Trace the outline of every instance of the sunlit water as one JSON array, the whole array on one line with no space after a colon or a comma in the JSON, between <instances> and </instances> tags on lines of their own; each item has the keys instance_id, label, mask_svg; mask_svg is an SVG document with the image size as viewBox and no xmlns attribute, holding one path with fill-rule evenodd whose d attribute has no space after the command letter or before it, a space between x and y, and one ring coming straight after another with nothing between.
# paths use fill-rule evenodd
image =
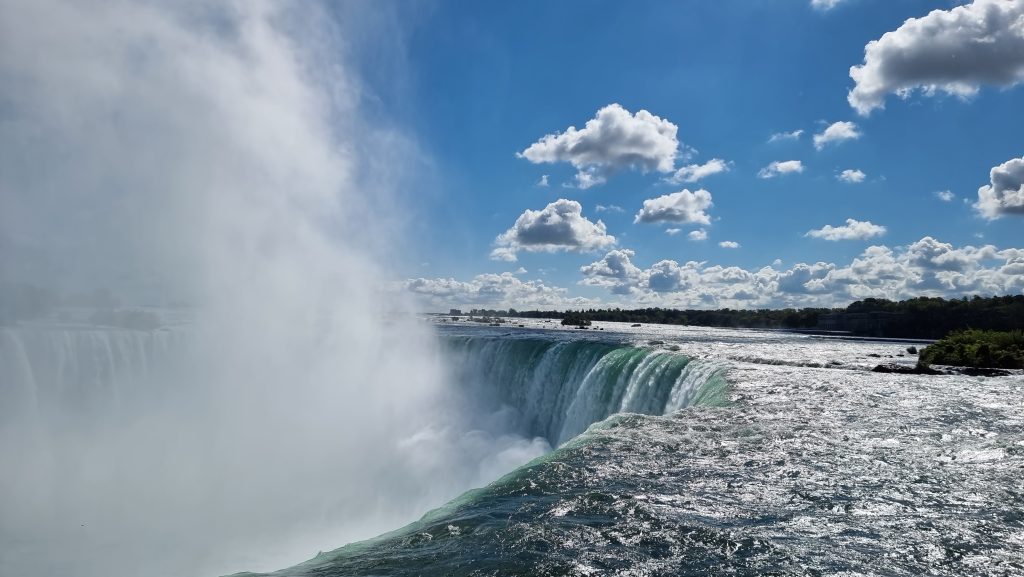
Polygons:
<instances>
[{"instance_id":1,"label":"sunlit water","mask_svg":"<svg viewBox=\"0 0 1024 577\"><path fill-rule=\"evenodd\" d=\"M727 365L727 391L663 416L621 414L602 420L554 451L486 487L468 493L411 525L371 541L353 544L277 574L286 575L1020 575L1024 567L1024 377L907 376L868 372L878 362L914 362L905 342L849 341L763 331L600 324L606 331L564 329L542 321L522 321L526 328L439 326L441 338L586 340L660 350Z\"/></svg>"},{"instance_id":2,"label":"sunlit water","mask_svg":"<svg viewBox=\"0 0 1024 577\"><path fill-rule=\"evenodd\" d=\"M136 419L117 423L142 405L201 401L203 396L179 396L180 360L195 338L188 322L179 320L154 331L46 324L0 329L4 456L27 474L7 474L1 484L9 514L0 524L0 566L28 576L73 570L82 575L175 574L191 566L267 570L361 537L390 520L392 529L472 487L477 487L396 532L327 552L278 575L1012 575L1024 573L1024 375L995 378L877 374L869 369L880 362L914 363L907 343L832 339L779 332L598 323L593 330L562 328L556 321L524 320L498 327L434 321L438 359L449 381L443 412L373 450L393 452L376 483L357 491L332 491L358 470L344 452L351 443L317 442L319 458L345 467L313 467L299 459L250 490L257 478L226 479L224 526L191 526L192 510L222 505L190 502L207 491L180 491L177 485L210 481L197 466L225 472L216 447L190 467L187 453L207 442L189 435L220 434L208 428L157 434L175 424ZM297 482L306 492L295 504L245 501L246 490L271 498ZM259 532L238 522L246 507L261 509ZM63 433L94 429L99 418L102 436L68 438ZM390 502L401 514L371 516L381 502ZM178 548L167 552L156 546L160 535ZM182 552L207 558L200 564L180 560ZM276 539L288 544L285 556L270 544ZM325 477L312 485L304 477L311 472ZM280 429L272 438L286 440L294 433ZM125 511L161 512L140 517ZM331 395L332 402L359 402ZM276 532L270 514L280 517Z\"/></svg>"}]
</instances>

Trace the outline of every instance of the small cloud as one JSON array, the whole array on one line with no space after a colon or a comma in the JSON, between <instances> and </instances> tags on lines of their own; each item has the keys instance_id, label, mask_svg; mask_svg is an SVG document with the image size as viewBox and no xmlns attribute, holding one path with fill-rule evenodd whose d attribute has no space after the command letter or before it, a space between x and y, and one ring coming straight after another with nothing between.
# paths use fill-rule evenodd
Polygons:
<instances>
[{"instance_id":1,"label":"small cloud","mask_svg":"<svg viewBox=\"0 0 1024 577\"><path fill-rule=\"evenodd\" d=\"M491 259L509 262L516 262L518 251L523 250L534 252L578 251L588 251L608 248L616 244L616 238L608 234L605 224L601 221L592 222L582 215L582 206L576 201L565 199L559 199L540 210L527 210L519 216L513 226L495 239L495 247L491 253Z\"/></svg>"},{"instance_id":2,"label":"small cloud","mask_svg":"<svg viewBox=\"0 0 1024 577\"><path fill-rule=\"evenodd\" d=\"M786 161L775 161L759 171L758 178L767 179L782 175L797 173L801 173L805 170L801 160L790 160Z\"/></svg>"},{"instance_id":3,"label":"small cloud","mask_svg":"<svg viewBox=\"0 0 1024 577\"><path fill-rule=\"evenodd\" d=\"M813 136L813 141L816 149L821 150L827 145L834 143L840 143L848 140L861 138L862 134L855 123L844 121L834 123L829 126L822 132Z\"/></svg>"},{"instance_id":4,"label":"small cloud","mask_svg":"<svg viewBox=\"0 0 1024 577\"><path fill-rule=\"evenodd\" d=\"M951 202L957 197L951 191L947 190L943 191L937 191L933 194L940 200L944 202Z\"/></svg>"},{"instance_id":5,"label":"small cloud","mask_svg":"<svg viewBox=\"0 0 1024 577\"><path fill-rule=\"evenodd\" d=\"M692 241L703 241L707 239L708 235L704 229L692 231L688 234L688 238Z\"/></svg>"},{"instance_id":6,"label":"small cloud","mask_svg":"<svg viewBox=\"0 0 1024 577\"><path fill-rule=\"evenodd\" d=\"M595 212L615 212L620 213L625 211L622 207L615 205L601 205L599 204L595 206Z\"/></svg>"},{"instance_id":7,"label":"small cloud","mask_svg":"<svg viewBox=\"0 0 1024 577\"><path fill-rule=\"evenodd\" d=\"M783 262L781 259L777 258L773 260L772 265L775 266L779 266L783 264Z\"/></svg>"},{"instance_id":8,"label":"small cloud","mask_svg":"<svg viewBox=\"0 0 1024 577\"><path fill-rule=\"evenodd\" d=\"M706 211L712 206L712 195L708 191L701 189L694 192L685 189L678 192L651 199L645 200L641 209L635 217L634 223L652 223L661 222L682 224L691 223L710 225L710 218Z\"/></svg>"},{"instance_id":9,"label":"small cloud","mask_svg":"<svg viewBox=\"0 0 1024 577\"><path fill-rule=\"evenodd\" d=\"M670 236L674 236L680 233L682 229L676 228L669 228L665 230L665 233L669 235Z\"/></svg>"},{"instance_id":10,"label":"small cloud","mask_svg":"<svg viewBox=\"0 0 1024 577\"><path fill-rule=\"evenodd\" d=\"M681 167L672 175L664 180L668 182L675 184L696 182L710 176L729 171L731 163L722 159L714 158L702 165L697 164L693 164Z\"/></svg>"},{"instance_id":11,"label":"small cloud","mask_svg":"<svg viewBox=\"0 0 1024 577\"><path fill-rule=\"evenodd\" d=\"M1024 216L1024 157L1009 160L999 166L993 167L990 171L990 183L979 188L978 193L978 200L973 206L980 215L988 220L993 220L1009 215Z\"/></svg>"},{"instance_id":12,"label":"small cloud","mask_svg":"<svg viewBox=\"0 0 1024 577\"><path fill-rule=\"evenodd\" d=\"M887 231L886 227L874 224L869 221L858 221L854 219L846 219L846 225L835 227L827 225L820 229L808 231L805 236L822 239L830 241L849 240L861 240L884 235Z\"/></svg>"},{"instance_id":13,"label":"small cloud","mask_svg":"<svg viewBox=\"0 0 1024 577\"><path fill-rule=\"evenodd\" d=\"M528 270L521 266L515 272L514 270L514 274L519 275L527 274Z\"/></svg>"},{"instance_id":14,"label":"small cloud","mask_svg":"<svg viewBox=\"0 0 1024 577\"><path fill-rule=\"evenodd\" d=\"M549 175L545 174L544 174L536 184L536 186L541 187L549 187Z\"/></svg>"},{"instance_id":15,"label":"small cloud","mask_svg":"<svg viewBox=\"0 0 1024 577\"><path fill-rule=\"evenodd\" d=\"M673 171L676 160L680 155L680 144L677 138L677 125L643 109L633 114L616 102L600 109L592 119L587 121L582 130L571 125L563 131L545 135L516 155L534 164L567 162L577 170L576 181L578 187L584 189L604 183L612 173L632 169L644 172L655 171L668 174ZM681 154L685 157L687 150L685 145Z\"/></svg>"},{"instance_id":16,"label":"small cloud","mask_svg":"<svg viewBox=\"0 0 1024 577\"><path fill-rule=\"evenodd\" d=\"M834 8L846 0L811 0L810 4L814 8L821 11L828 11Z\"/></svg>"},{"instance_id":17,"label":"small cloud","mask_svg":"<svg viewBox=\"0 0 1024 577\"><path fill-rule=\"evenodd\" d=\"M772 134L768 141L770 143L775 143L785 141L792 141L799 140L804 132L805 131L801 129L790 132L783 132Z\"/></svg>"},{"instance_id":18,"label":"small cloud","mask_svg":"<svg viewBox=\"0 0 1024 577\"><path fill-rule=\"evenodd\" d=\"M508 262L515 262L518 260L516 250L508 247L499 247L492 250L490 254L490 259L492 260Z\"/></svg>"},{"instance_id":19,"label":"small cloud","mask_svg":"<svg viewBox=\"0 0 1024 577\"><path fill-rule=\"evenodd\" d=\"M719 243L719 247L730 249L735 249L740 248L741 245L739 243L732 241L723 241Z\"/></svg>"},{"instance_id":20,"label":"small cloud","mask_svg":"<svg viewBox=\"0 0 1024 577\"><path fill-rule=\"evenodd\" d=\"M864 181L866 177L866 174L858 169L848 169L842 171L837 177L838 180L848 183L860 183Z\"/></svg>"}]
</instances>

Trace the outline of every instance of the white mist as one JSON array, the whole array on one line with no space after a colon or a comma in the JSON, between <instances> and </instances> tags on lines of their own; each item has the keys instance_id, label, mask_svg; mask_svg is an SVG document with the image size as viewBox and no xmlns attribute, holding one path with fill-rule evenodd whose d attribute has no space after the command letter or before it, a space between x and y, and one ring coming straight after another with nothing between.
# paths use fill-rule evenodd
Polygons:
<instances>
[{"instance_id":1,"label":"white mist","mask_svg":"<svg viewBox=\"0 0 1024 577\"><path fill-rule=\"evenodd\" d=\"M334 26L322 6L260 2L1 1L0 10L0 282L27 281L67 292L107 286L137 303L189 302L192 313L164 358L145 361L164 368L111 387L109 379L73 379L83 390L58 390L66 380L42 378L20 354L30 340L25 328L7 328L0 346L0 401L8 405L0 424L0 575L179 576L275 569L348 542L395 528L469 487L485 482L547 449L545 444L469 431L463 424L429 335L409 317L389 315L397 297L384 292L391 219L374 215L403 204L382 183L395 179L375 172L395 138L362 119L357 79L344 65L343 27ZM49 331L52 343L125 338L105 330ZM71 394L90 401L46 407L39 395Z\"/></svg>"}]
</instances>

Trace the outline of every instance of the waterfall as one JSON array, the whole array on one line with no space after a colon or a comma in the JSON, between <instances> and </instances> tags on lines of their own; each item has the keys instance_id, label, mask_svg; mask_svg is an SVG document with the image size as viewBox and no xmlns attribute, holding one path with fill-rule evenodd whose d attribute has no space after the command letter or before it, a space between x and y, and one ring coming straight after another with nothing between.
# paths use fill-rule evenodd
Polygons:
<instances>
[{"instance_id":1,"label":"waterfall","mask_svg":"<svg viewBox=\"0 0 1024 577\"><path fill-rule=\"evenodd\" d=\"M693 404L713 404L724 386L725 364L716 361L692 359L680 353L663 349L584 340L570 341L530 338L456 336L443 338L460 384L479 398L492 399L516 412L516 426L520 434L545 437L554 447L581 433L591 424L616 413L627 412L662 415Z\"/></svg>"},{"instance_id":2,"label":"waterfall","mask_svg":"<svg viewBox=\"0 0 1024 577\"><path fill-rule=\"evenodd\" d=\"M130 409L133 402L141 396L155 393L150 389L163 382L162 378L175 365L186 343L185 332L166 329L146 331L95 327L32 327L28 328L0 328L0 424L12 419L29 420L45 415L69 419L86 416L97 418Z\"/></svg>"}]
</instances>

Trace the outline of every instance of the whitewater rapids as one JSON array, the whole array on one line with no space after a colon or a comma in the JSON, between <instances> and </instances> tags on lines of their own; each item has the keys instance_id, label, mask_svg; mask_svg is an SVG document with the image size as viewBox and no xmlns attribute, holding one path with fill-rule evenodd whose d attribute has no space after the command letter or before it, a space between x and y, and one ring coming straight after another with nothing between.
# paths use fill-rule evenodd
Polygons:
<instances>
[{"instance_id":1,"label":"whitewater rapids","mask_svg":"<svg viewBox=\"0 0 1024 577\"><path fill-rule=\"evenodd\" d=\"M406 526L373 539L354 543L273 574L278 576L421 575L901 575L1014 575L1024 573L1019 554L1024 546L1024 376L996 378L878 374L868 370L880 362L914 363L903 342L833 339L777 332L597 323L602 330L579 331L528 319L523 328L441 323L433 325L439 358L450 380L448 406L463 453L442 464L473 469L476 474L458 474L463 489L478 486ZM75 415L111 414L160 392L192 338L187 326L138 331L105 327L29 327L0 329L5 425L64 417L73 429ZM452 429L409 438L393 450L416 464L407 471L435 470L403 488L443 484L440 466L422 468ZM13 564L14 527L6 527L8 566Z\"/></svg>"},{"instance_id":2,"label":"whitewater rapids","mask_svg":"<svg viewBox=\"0 0 1024 577\"><path fill-rule=\"evenodd\" d=\"M679 347L679 354L727 363L727 389L710 404L698 403L665 415L616 414L599 422L557 449L480 490L471 491L411 525L369 541L347 546L274 574L278 577L364 575L646 575L969 575L1000 576L1024 574L1020 553L1024 546L1024 378L1020 375L995 378L877 374L867 370L879 361L913 363L904 342L838 340L772 332L599 323L608 330L599 334L555 329L542 321L525 321L526 329L441 327L440 333L482 339L548 338L548 347L610 342L649 348ZM530 369L494 368L529 374Z\"/></svg>"}]
</instances>

